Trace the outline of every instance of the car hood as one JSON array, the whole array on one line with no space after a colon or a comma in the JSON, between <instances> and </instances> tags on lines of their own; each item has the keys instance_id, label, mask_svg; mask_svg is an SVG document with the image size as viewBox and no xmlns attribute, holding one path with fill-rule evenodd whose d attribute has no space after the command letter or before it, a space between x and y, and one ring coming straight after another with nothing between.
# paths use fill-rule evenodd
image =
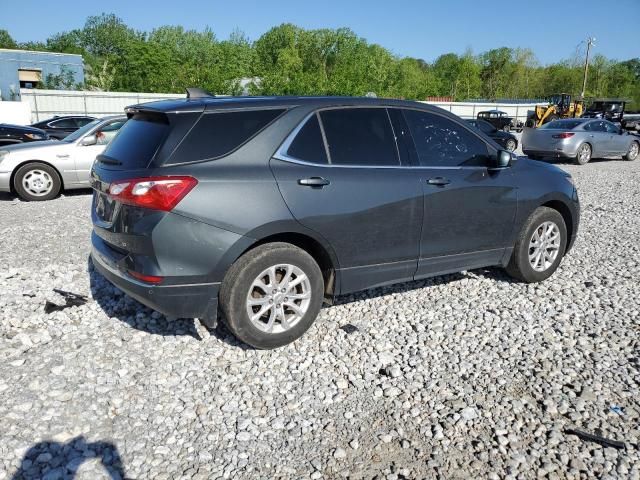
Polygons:
<instances>
[{"instance_id":1,"label":"car hood","mask_svg":"<svg viewBox=\"0 0 640 480\"><path fill-rule=\"evenodd\" d=\"M72 144L55 140L46 140L48 141L43 141L24 143L6 146L0 148L1 150L10 152L10 156L29 156L38 155L38 156L58 153L62 151L66 151L75 146Z\"/></svg>"}]
</instances>

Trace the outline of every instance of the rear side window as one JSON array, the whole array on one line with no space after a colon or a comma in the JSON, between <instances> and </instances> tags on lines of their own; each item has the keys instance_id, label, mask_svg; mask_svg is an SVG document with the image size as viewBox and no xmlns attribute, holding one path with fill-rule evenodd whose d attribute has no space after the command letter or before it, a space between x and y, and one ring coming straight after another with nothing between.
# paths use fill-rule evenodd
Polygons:
<instances>
[{"instance_id":1,"label":"rear side window","mask_svg":"<svg viewBox=\"0 0 640 480\"><path fill-rule=\"evenodd\" d=\"M404 112L412 135L421 165L426 166L479 166L486 165L488 153L487 147L484 142L461 125L447 118L427 112L412 110L405 110Z\"/></svg>"},{"instance_id":2,"label":"rear side window","mask_svg":"<svg viewBox=\"0 0 640 480\"><path fill-rule=\"evenodd\" d=\"M325 147L318 119L317 114L312 115L300 130L290 145L287 151L287 155L296 159L313 163L325 164L328 163Z\"/></svg>"},{"instance_id":3,"label":"rear side window","mask_svg":"<svg viewBox=\"0 0 640 480\"><path fill-rule=\"evenodd\" d=\"M117 135L109 144L102 155L98 156L98 161L107 164L112 163L120 168L129 169L143 168L147 166L163 142L169 130L169 125L165 115L136 114L121 127Z\"/></svg>"},{"instance_id":4,"label":"rear side window","mask_svg":"<svg viewBox=\"0 0 640 480\"><path fill-rule=\"evenodd\" d=\"M74 119L70 118L67 119L63 119L54 121L49 123L49 126L55 128L74 128L72 129L79 128Z\"/></svg>"},{"instance_id":5,"label":"rear side window","mask_svg":"<svg viewBox=\"0 0 640 480\"><path fill-rule=\"evenodd\" d=\"M342 165L385 166L399 165L397 149L389 117L385 108L344 108L340 109L322 111L320 115L326 136L331 164Z\"/></svg>"},{"instance_id":6,"label":"rear side window","mask_svg":"<svg viewBox=\"0 0 640 480\"><path fill-rule=\"evenodd\" d=\"M285 109L267 109L265 110L250 110L229 112L207 113L203 114L194 127L183 141L174 155L174 159L179 163L218 158L226 155L239 147L283 113Z\"/></svg>"}]
</instances>

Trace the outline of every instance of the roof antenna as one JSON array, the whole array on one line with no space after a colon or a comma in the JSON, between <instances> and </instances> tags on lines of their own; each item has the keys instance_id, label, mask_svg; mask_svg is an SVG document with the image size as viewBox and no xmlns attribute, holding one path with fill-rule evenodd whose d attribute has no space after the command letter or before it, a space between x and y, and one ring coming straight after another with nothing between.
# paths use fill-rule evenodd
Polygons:
<instances>
[{"instance_id":1,"label":"roof antenna","mask_svg":"<svg viewBox=\"0 0 640 480\"><path fill-rule=\"evenodd\" d=\"M215 96L215 95L201 88L189 87L190 88L186 88L187 94L187 99L208 98L216 97Z\"/></svg>"}]
</instances>

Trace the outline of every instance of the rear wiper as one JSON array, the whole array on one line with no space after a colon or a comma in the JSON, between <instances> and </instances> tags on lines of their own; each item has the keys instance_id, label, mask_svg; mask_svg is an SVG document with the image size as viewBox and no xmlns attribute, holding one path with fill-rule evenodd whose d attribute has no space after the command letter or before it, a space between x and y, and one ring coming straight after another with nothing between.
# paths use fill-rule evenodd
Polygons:
<instances>
[{"instance_id":1,"label":"rear wiper","mask_svg":"<svg viewBox=\"0 0 640 480\"><path fill-rule=\"evenodd\" d=\"M122 162L119 161L103 155L98 155L97 157L97 161L101 163L112 165L122 165Z\"/></svg>"}]
</instances>

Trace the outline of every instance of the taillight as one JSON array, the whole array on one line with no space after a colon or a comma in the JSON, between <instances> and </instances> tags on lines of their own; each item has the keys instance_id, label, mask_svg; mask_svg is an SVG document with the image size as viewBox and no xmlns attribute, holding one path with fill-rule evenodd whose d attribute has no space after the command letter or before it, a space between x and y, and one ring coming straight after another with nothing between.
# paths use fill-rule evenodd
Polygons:
<instances>
[{"instance_id":1,"label":"taillight","mask_svg":"<svg viewBox=\"0 0 640 480\"><path fill-rule=\"evenodd\" d=\"M111 183L108 189L109 196L118 201L125 204L152 209L166 211L171 211L198 183L195 178L188 176L158 176L123 180Z\"/></svg>"},{"instance_id":2,"label":"taillight","mask_svg":"<svg viewBox=\"0 0 640 480\"><path fill-rule=\"evenodd\" d=\"M552 138L560 139L564 139L569 138L575 135L575 133L573 132L563 132L563 133L552 135Z\"/></svg>"},{"instance_id":3,"label":"taillight","mask_svg":"<svg viewBox=\"0 0 640 480\"><path fill-rule=\"evenodd\" d=\"M135 278L144 282L152 284L159 284L164 278L165 277L159 276L147 275L136 272L132 270L128 270L129 275L130 275Z\"/></svg>"}]
</instances>

